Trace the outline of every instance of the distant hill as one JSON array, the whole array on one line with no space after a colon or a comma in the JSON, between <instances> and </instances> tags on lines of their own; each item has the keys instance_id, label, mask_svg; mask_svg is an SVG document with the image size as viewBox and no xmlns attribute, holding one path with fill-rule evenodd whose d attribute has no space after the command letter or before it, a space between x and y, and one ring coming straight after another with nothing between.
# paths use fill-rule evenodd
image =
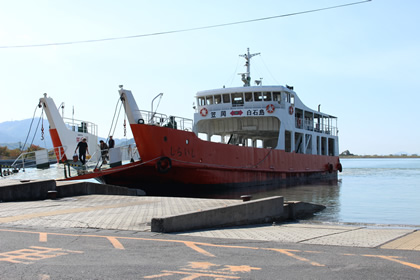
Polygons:
<instances>
[{"instance_id":1,"label":"distant hill","mask_svg":"<svg viewBox=\"0 0 420 280\"><path fill-rule=\"evenodd\" d=\"M43 148L52 148L52 143L51 138L49 132L49 123L47 119L33 119L32 128L31 127L32 119L28 119L16 121L11 121L0 123L0 146L6 146L11 149L19 148L24 145L26 139L27 139L26 146L27 147L33 142L34 145L37 145ZM41 130L42 126L44 129L44 140L41 140L42 134Z\"/></svg>"},{"instance_id":2,"label":"distant hill","mask_svg":"<svg viewBox=\"0 0 420 280\"><path fill-rule=\"evenodd\" d=\"M49 132L49 123L47 119L41 120L38 126L39 117L38 119L34 119L30 133L29 132L31 125L32 119L28 119L16 121L9 121L0 123L0 146L2 147L6 146L10 149L14 149L19 148L24 145L26 138L27 140L25 148L31 144L33 139L33 144L48 149L53 147L51 139ZM114 138L116 146L132 144L134 143L134 139L128 139L130 140ZM41 140L41 128L43 124L44 130L44 140ZM101 140L107 140L102 137L98 137L98 141Z\"/></svg>"}]
</instances>

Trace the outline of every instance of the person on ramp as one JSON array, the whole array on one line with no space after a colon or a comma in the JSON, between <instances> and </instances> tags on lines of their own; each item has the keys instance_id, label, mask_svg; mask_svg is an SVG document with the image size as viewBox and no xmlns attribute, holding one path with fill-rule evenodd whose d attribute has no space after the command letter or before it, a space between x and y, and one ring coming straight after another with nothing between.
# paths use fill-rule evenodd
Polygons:
<instances>
[{"instance_id":1,"label":"person on ramp","mask_svg":"<svg viewBox=\"0 0 420 280\"><path fill-rule=\"evenodd\" d=\"M89 155L87 140L86 142L86 138L83 138L81 142L79 142L76 148L75 153L79 150L79 158L82 164L84 165L86 161L86 153L88 153Z\"/></svg>"}]
</instances>

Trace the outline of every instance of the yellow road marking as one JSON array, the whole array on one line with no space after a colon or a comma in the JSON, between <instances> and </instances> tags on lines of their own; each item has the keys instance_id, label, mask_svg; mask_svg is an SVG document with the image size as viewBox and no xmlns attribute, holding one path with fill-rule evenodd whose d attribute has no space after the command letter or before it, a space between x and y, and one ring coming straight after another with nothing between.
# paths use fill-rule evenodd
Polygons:
<instances>
[{"instance_id":1,"label":"yellow road marking","mask_svg":"<svg viewBox=\"0 0 420 280\"><path fill-rule=\"evenodd\" d=\"M212 254L197 246L195 242L191 242L187 241L188 242L184 242L185 245L194 250L200 253L210 257L214 257L216 256Z\"/></svg>"},{"instance_id":2,"label":"yellow road marking","mask_svg":"<svg viewBox=\"0 0 420 280\"><path fill-rule=\"evenodd\" d=\"M325 265L315 262L311 261L307 259L296 255L291 252L300 252L302 251L294 250L284 249L280 249L271 248L265 250L271 250L279 252L288 256L296 259L302 261L307 262L314 266L325 266Z\"/></svg>"},{"instance_id":3,"label":"yellow road marking","mask_svg":"<svg viewBox=\"0 0 420 280\"><path fill-rule=\"evenodd\" d=\"M239 279L242 277L236 276L231 276L223 274L223 275L218 274L204 273L191 272L177 271L169 271L163 270L162 272L172 273L173 274L178 274L189 275L191 276L183 279L195 279L201 277L211 277L217 279ZM222 277L224 278L221 278Z\"/></svg>"},{"instance_id":4,"label":"yellow road marking","mask_svg":"<svg viewBox=\"0 0 420 280\"><path fill-rule=\"evenodd\" d=\"M47 242L47 233L41 232L43 233L39 233L39 242Z\"/></svg>"},{"instance_id":5,"label":"yellow road marking","mask_svg":"<svg viewBox=\"0 0 420 280\"><path fill-rule=\"evenodd\" d=\"M122 250L126 249L124 247L119 241L116 237L107 237L107 239L111 242L114 247L114 248L118 249L122 249Z\"/></svg>"},{"instance_id":6,"label":"yellow road marking","mask_svg":"<svg viewBox=\"0 0 420 280\"><path fill-rule=\"evenodd\" d=\"M24 249L18 250L2 253L0 253L0 261L3 261L13 263L17 263L30 264L38 260L49 258L58 257L56 256L66 255L70 252L75 253L84 253L80 251L76 251L64 250L60 248L50 248L35 246L31 246L30 249Z\"/></svg>"},{"instance_id":7,"label":"yellow road marking","mask_svg":"<svg viewBox=\"0 0 420 280\"><path fill-rule=\"evenodd\" d=\"M228 245L221 245L209 243L186 241L181 240L161 239L152 238L130 237L103 236L99 235L66 234L62 233L25 231L23 230L18 230L0 229L0 232L12 232L34 234L39 234L41 240L41 236L53 235L62 236L82 237L101 238L105 238L109 240L113 245L116 249L124 249L123 245L119 241L118 239L132 240L153 241L159 242L180 243L184 244L188 247L198 252L207 256L214 256L214 255L198 247L199 246L213 247L222 248L243 249L260 250L269 250L276 251L301 261L307 262L315 266L325 266L325 265L314 262L302 257L298 256L291 252L304 252L306 251L284 249L270 248L264 248L244 246ZM420 265L398 260L398 256L369 255L368 255L361 255L361 256L382 258L383 259L399 263L413 268L420 269ZM357 256L356 254L342 254L340 255ZM313 252L316 253L321 253L319 252ZM0 258L2 255L0 253Z\"/></svg>"},{"instance_id":8,"label":"yellow road marking","mask_svg":"<svg viewBox=\"0 0 420 280\"><path fill-rule=\"evenodd\" d=\"M413 268L418 269L420 270L420 265L415 264L399 260L396 258L400 258L396 256L391 256L373 255L364 255L362 256L373 257L380 258L391 261L399 263Z\"/></svg>"},{"instance_id":9,"label":"yellow road marking","mask_svg":"<svg viewBox=\"0 0 420 280\"><path fill-rule=\"evenodd\" d=\"M7 217L0 218L0 223L8 223L17 221L30 219L42 217L54 216L59 215L76 213L92 211L100 210L104 209L117 208L132 206L146 203L143 201L141 202L136 202L116 204L90 207L79 208L69 209L65 209L48 212L43 212L27 214ZM146 202L149 203L154 203L152 202Z\"/></svg>"}]
</instances>

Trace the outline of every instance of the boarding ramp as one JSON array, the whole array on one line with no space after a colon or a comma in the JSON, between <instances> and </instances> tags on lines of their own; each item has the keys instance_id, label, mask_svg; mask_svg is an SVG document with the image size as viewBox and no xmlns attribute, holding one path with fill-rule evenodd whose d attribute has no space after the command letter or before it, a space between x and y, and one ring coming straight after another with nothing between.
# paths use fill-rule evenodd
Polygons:
<instances>
[{"instance_id":1,"label":"boarding ramp","mask_svg":"<svg viewBox=\"0 0 420 280\"><path fill-rule=\"evenodd\" d=\"M75 177L101 171L110 169L133 162L141 160L139 153L135 144L126 144L128 145L118 146L114 148L102 150L99 150L92 155L87 156L87 162L83 165L78 158L76 161L69 161L65 163L64 174L65 179L73 179Z\"/></svg>"}]
</instances>

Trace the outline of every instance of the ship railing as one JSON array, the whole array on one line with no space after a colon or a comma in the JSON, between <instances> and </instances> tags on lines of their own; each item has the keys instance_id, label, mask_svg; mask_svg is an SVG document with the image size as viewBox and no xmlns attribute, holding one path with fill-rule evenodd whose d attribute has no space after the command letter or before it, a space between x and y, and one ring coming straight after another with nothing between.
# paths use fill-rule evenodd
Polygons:
<instances>
[{"instance_id":1,"label":"ship railing","mask_svg":"<svg viewBox=\"0 0 420 280\"><path fill-rule=\"evenodd\" d=\"M65 123L67 128L73 131L78 132L85 133L89 133L95 135L97 135L98 131L98 129L97 125L91 122L73 119L67 118L63 118L63 120Z\"/></svg>"},{"instance_id":2,"label":"ship railing","mask_svg":"<svg viewBox=\"0 0 420 280\"><path fill-rule=\"evenodd\" d=\"M322 124L316 123L309 119L302 120L302 118L297 118L296 116L295 121L295 127L301 129L318 132L319 133L327 134L331 135L336 136L338 131L336 126L331 125L327 124Z\"/></svg>"},{"instance_id":3,"label":"ship railing","mask_svg":"<svg viewBox=\"0 0 420 280\"><path fill-rule=\"evenodd\" d=\"M33 168L44 169L49 167L50 163L54 163L56 161L56 157L55 153L54 148L50 149L43 149L35 151L25 152L21 153L13 162L10 166L14 173L17 173L20 169L25 170L25 168Z\"/></svg>"},{"instance_id":4,"label":"ship railing","mask_svg":"<svg viewBox=\"0 0 420 280\"><path fill-rule=\"evenodd\" d=\"M56 158L58 162L64 162L64 157L66 156L67 146L60 146L58 147L54 147L53 150L55 154Z\"/></svg>"},{"instance_id":5,"label":"ship railing","mask_svg":"<svg viewBox=\"0 0 420 280\"><path fill-rule=\"evenodd\" d=\"M193 121L194 120L181 117L168 115L159 113L142 110L140 110L140 112L143 118L145 124L155 125L158 126L167 127L175 129L182 130L192 131L193 125Z\"/></svg>"},{"instance_id":6,"label":"ship railing","mask_svg":"<svg viewBox=\"0 0 420 280\"><path fill-rule=\"evenodd\" d=\"M133 162L141 160L139 153L135 144L129 144L120 146L110 149L98 150L89 157L84 165L81 164L80 161L76 162L67 162L67 168L64 169L64 174L65 178L70 178L76 176L92 173L95 171L106 170Z\"/></svg>"}]
</instances>

